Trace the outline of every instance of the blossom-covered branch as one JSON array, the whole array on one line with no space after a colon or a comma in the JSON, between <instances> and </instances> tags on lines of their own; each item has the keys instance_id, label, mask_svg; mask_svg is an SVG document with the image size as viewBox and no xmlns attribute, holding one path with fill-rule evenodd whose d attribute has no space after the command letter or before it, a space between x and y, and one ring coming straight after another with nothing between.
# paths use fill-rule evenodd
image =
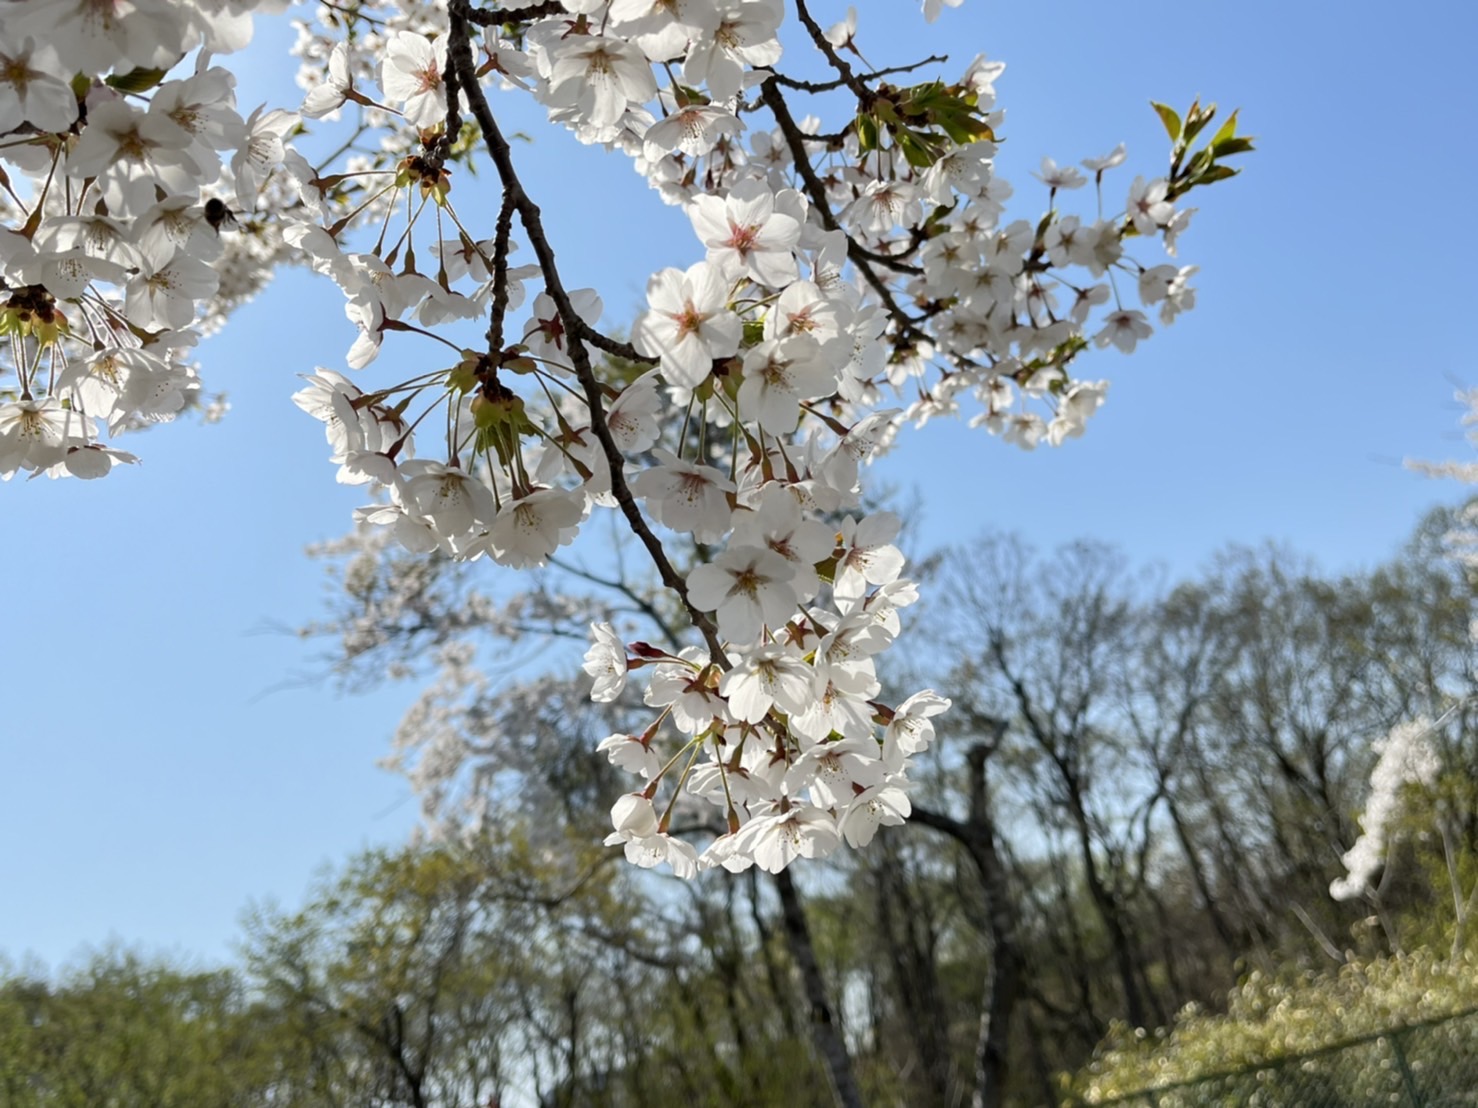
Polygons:
<instances>
[{"instance_id":1,"label":"blossom-covered branch","mask_svg":"<svg viewBox=\"0 0 1478 1108\"><path fill-rule=\"evenodd\" d=\"M1125 151L1082 161L1097 196L1093 216L1059 212L1058 199L1090 184L1082 172L1044 158L1032 218L1005 219L1013 188L995 173L1000 64L978 56L953 73L942 56L853 66L864 33L855 16L824 30L803 2L797 16L826 81L781 50L781 0L567 0L508 8L403 0L341 0L299 24L301 106L237 114L232 74L213 59L246 45L252 10L277 10L281 2L141 0L116 20L74 0L43 0L0 16L0 152L10 184L0 201L0 334L0 475L98 476L132 458L114 440L196 404L202 386L187 351L286 260L306 265L342 290L351 337L341 368L317 368L293 400L324 425L339 480L370 494L356 518L412 551L530 571L549 564L601 512L632 536L672 601L659 646L598 620L585 664L597 702L611 702L643 670L646 725L601 745L634 784L614 805L612 842L639 866L781 870L797 857L820 857L908 817L909 771L949 701L930 690L884 704L879 666L918 590L903 575L899 517L868 506L864 464L903 426L971 409L971 422L1027 449L1081 435L1108 386L1072 375L1078 356L1095 344L1129 353L1152 332L1145 307L1167 325L1194 303L1193 266L1132 260L1135 245L1175 251L1192 213L1181 198L1234 172L1224 161L1251 148L1233 118L1202 142L1216 109L1159 110L1172 145L1167 174L1109 187ZM581 141L621 153L664 203L683 208L694 236L648 284L645 311L610 325L596 290L568 288L538 203L518 171L493 100L529 96ZM714 816L722 832L703 841L673 832L673 814L690 810ZM374 365L390 345L432 366L402 380ZM491 161L497 187L480 190L471 169ZM960 0L924 0L928 20Z\"/></svg>"}]
</instances>

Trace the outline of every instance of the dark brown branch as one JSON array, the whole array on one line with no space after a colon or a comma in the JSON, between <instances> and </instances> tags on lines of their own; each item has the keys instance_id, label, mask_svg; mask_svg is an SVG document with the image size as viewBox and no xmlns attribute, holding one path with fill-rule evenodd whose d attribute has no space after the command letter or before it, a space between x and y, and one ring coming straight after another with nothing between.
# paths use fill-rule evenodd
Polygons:
<instances>
[{"instance_id":1,"label":"dark brown branch","mask_svg":"<svg viewBox=\"0 0 1478 1108\"><path fill-rule=\"evenodd\" d=\"M578 334L580 338L602 351L627 361L652 366L659 364L659 359L641 354L629 343L611 338L591 326L583 320L579 320Z\"/></svg>"},{"instance_id":2,"label":"dark brown branch","mask_svg":"<svg viewBox=\"0 0 1478 1108\"><path fill-rule=\"evenodd\" d=\"M824 82L813 82L786 76L775 72L776 81L783 86L807 93L818 94L838 89L845 86L846 82L841 78ZM863 75L859 80L868 81L885 76L911 72L930 64L941 64L948 61L948 55L933 55L929 57L912 63L882 68Z\"/></svg>"},{"instance_id":3,"label":"dark brown branch","mask_svg":"<svg viewBox=\"0 0 1478 1108\"><path fill-rule=\"evenodd\" d=\"M558 0L544 0L544 2L518 8L501 8L490 10L476 9L468 5L458 5L464 9L459 13L461 18L467 22L481 27L498 26L508 23L520 23L553 16L567 16L568 12Z\"/></svg>"},{"instance_id":4,"label":"dark brown branch","mask_svg":"<svg viewBox=\"0 0 1478 1108\"><path fill-rule=\"evenodd\" d=\"M877 94L857 76L849 63L839 55L809 11L805 0L796 0L797 12L802 23L806 28L814 43L837 72L842 83L856 95L861 109L865 112L877 98Z\"/></svg>"},{"instance_id":5,"label":"dark brown branch","mask_svg":"<svg viewBox=\"0 0 1478 1108\"><path fill-rule=\"evenodd\" d=\"M504 323L509 297L508 264L514 210L510 195L505 192L495 227L492 303L487 337L489 353L496 355L503 348Z\"/></svg>"},{"instance_id":6,"label":"dark brown branch","mask_svg":"<svg viewBox=\"0 0 1478 1108\"><path fill-rule=\"evenodd\" d=\"M817 209L827 230L842 230L833 212L824 186L815 171L805 147L807 136L798 128L773 74L761 83L761 98L774 116L789 147L806 192ZM900 338L926 338L916 328L912 319L899 305L891 290L875 270L873 263L875 256L846 235L849 258L876 292L900 330Z\"/></svg>"},{"instance_id":7,"label":"dark brown branch","mask_svg":"<svg viewBox=\"0 0 1478 1108\"><path fill-rule=\"evenodd\" d=\"M570 358L590 410L591 429L600 443L611 473L611 490L631 528L650 555L664 584L676 593L709 647L712 662L725 670L730 666L711 619L691 603L684 578L676 571L639 508L624 475L624 459L606 421L603 394L582 335L586 329L561 280L553 250L542 223L542 213L524 189L514 167L510 146L502 133L477 80L469 38L466 0L451 0L447 71L448 75L449 123L454 116L458 90L465 94L506 194L518 213L540 265L546 288L565 326Z\"/></svg>"}]
</instances>

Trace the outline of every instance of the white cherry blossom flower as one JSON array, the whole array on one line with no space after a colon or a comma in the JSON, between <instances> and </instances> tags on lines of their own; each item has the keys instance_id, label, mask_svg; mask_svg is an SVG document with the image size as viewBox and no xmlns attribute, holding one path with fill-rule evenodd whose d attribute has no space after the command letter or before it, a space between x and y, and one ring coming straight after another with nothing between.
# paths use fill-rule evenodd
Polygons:
<instances>
[{"instance_id":1,"label":"white cherry blossom flower","mask_svg":"<svg viewBox=\"0 0 1478 1108\"><path fill-rule=\"evenodd\" d=\"M661 760L645 736L617 733L609 736L597 744L597 751L606 754L611 764L625 771L649 780L653 779L661 769Z\"/></svg>"},{"instance_id":2,"label":"white cherry blossom flower","mask_svg":"<svg viewBox=\"0 0 1478 1108\"><path fill-rule=\"evenodd\" d=\"M770 484L763 490L755 508L737 511L733 517L733 540L735 544L767 548L789 561L795 573L790 581L799 602L809 601L820 590L820 581L814 566L829 558L835 546L835 534L819 521L806 518L798 500L789 490L777 484Z\"/></svg>"},{"instance_id":3,"label":"white cherry blossom flower","mask_svg":"<svg viewBox=\"0 0 1478 1108\"><path fill-rule=\"evenodd\" d=\"M657 834L658 820L651 799L639 793L628 793L619 798L611 808L611 819L619 842L631 837L646 837Z\"/></svg>"},{"instance_id":4,"label":"white cherry blossom flower","mask_svg":"<svg viewBox=\"0 0 1478 1108\"><path fill-rule=\"evenodd\" d=\"M422 35L406 30L398 30L385 43L380 83L388 100L399 105L407 121L422 129L430 129L445 120L448 108L443 80L447 54L446 37L438 37L434 42Z\"/></svg>"},{"instance_id":5,"label":"white cherry blossom flower","mask_svg":"<svg viewBox=\"0 0 1478 1108\"><path fill-rule=\"evenodd\" d=\"M727 279L734 280L746 275L762 284L780 289L799 277L793 252L800 242L800 224L796 219L776 210L776 196L763 182L746 179L735 185L725 198L706 194L695 197L689 211L696 233L708 250L708 260L718 266Z\"/></svg>"},{"instance_id":6,"label":"white cherry blossom flower","mask_svg":"<svg viewBox=\"0 0 1478 1108\"><path fill-rule=\"evenodd\" d=\"M792 734L812 742L820 742L833 732L852 738L871 737L873 711L867 701L878 694L881 686L874 674L872 665L816 666L811 699L805 710L792 716L790 722Z\"/></svg>"},{"instance_id":7,"label":"white cherry blossom flower","mask_svg":"<svg viewBox=\"0 0 1478 1108\"><path fill-rule=\"evenodd\" d=\"M20 469L39 471L62 461L69 447L87 444L97 433L86 416L66 409L55 396L0 404L0 479L8 480Z\"/></svg>"},{"instance_id":8,"label":"white cherry blossom flower","mask_svg":"<svg viewBox=\"0 0 1478 1108\"><path fill-rule=\"evenodd\" d=\"M833 47L839 50L848 50L856 54L855 37L858 25L858 14L855 6L849 6L844 20L834 24L825 31L824 36Z\"/></svg>"},{"instance_id":9,"label":"white cherry blossom flower","mask_svg":"<svg viewBox=\"0 0 1478 1108\"><path fill-rule=\"evenodd\" d=\"M607 426L620 449L630 454L648 450L659 438L660 430L658 419L662 402L656 387L654 374L649 372L631 382L611 404L607 411Z\"/></svg>"},{"instance_id":10,"label":"white cherry blossom flower","mask_svg":"<svg viewBox=\"0 0 1478 1108\"><path fill-rule=\"evenodd\" d=\"M125 311L130 321L145 329L186 328L196 317L196 302L212 296L219 286L219 275L210 265L184 252L173 252L158 269L148 263L127 283Z\"/></svg>"},{"instance_id":11,"label":"white cherry blossom flower","mask_svg":"<svg viewBox=\"0 0 1478 1108\"><path fill-rule=\"evenodd\" d=\"M898 225L914 226L922 219L922 206L917 190L906 182L887 180L872 180L864 187L861 193L842 214L847 222L861 230L873 234L885 234Z\"/></svg>"},{"instance_id":12,"label":"white cherry blossom flower","mask_svg":"<svg viewBox=\"0 0 1478 1108\"><path fill-rule=\"evenodd\" d=\"M324 79L309 89L299 112L306 118L320 118L331 116L340 109L354 90L354 77L350 67L348 43L340 42L335 44L329 55Z\"/></svg>"},{"instance_id":13,"label":"white cherry blossom flower","mask_svg":"<svg viewBox=\"0 0 1478 1108\"><path fill-rule=\"evenodd\" d=\"M1091 172L1100 175L1107 170L1123 164L1127 157L1127 151L1124 143L1120 143L1109 154L1099 157L1091 157L1082 160L1081 164Z\"/></svg>"},{"instance_id":14,"label":"white cherry blossom flower","mask_svg":"<svg viewBox=\"0 0 1478 1108\"><path fill-rule=\"evenodd\" d=\"M949 709L952 702L930 688L914 694L898 705L884 732L883 743L884 758L895 770L899 769L903 760L926 749L933 741L935 734L934 718Z\"/></svg>"},{"instance_id":15,"label":"white cherry blossom flower","mask_svg":"<svg viewBox=\"0 0 1478 1108\"><path fill-rule=\"evenodd\" d=\"M770 873L778 873L798 857L817 859L827 857L839 847L841 840L834 817L821 808L806 804L792 804L789 810L754 818L735 835L734 851L752 856L755 864Z\"/></svg>"},{"instance_id":16,"label":"white cherry blossom flower","mask_svg":"<svg viewBox=\"0 0 1478 1108\"><path fill-rule=\"evenodd\" d=\"M597 622L591 624L592 645L585 654L582 669L595 680L590 696L595 703L611 703L619 697L627 682L627 661L625 644L610 623Z\"/></svg>"},{"instance_id":17,"label":"white cherry blossom flower","mask_svg":"<svg viewBox=\"0 0 1478 1108\"><path fill-rule=\"evenodd\" d=\"M0 48L0 136L15 131L23 121L44 132L66 132L78 116L77 97L69 84L56 75L60 67L53 48L29 36Z\"/></svg>"},{"instance_id":18,"label":"white cherry blossom flower","mask_svg":"<svg viewBox=\"0 0 1478 1108\"><path fill-rule=\"evenodd\" d=\"M608 126L617 123L631 106L646 103L657 91L648 60L637 47L618 38L592 35L580 35L567 38L556 44L552 51L552 67L545 101L553 107L573 109L586 124Z\"/></svg>"},{"instance_id":19,"label":"white cherry blossom flower","mask_svg":"<svg viewBox=\"0 0 1478 1108\"><path fill-rule=\"evenodd\" d=\"M788 648L780 645L767 645L745 652L737 663L721 677L719 691L728 701L730 710L736 720L757 724L774 706L791 715L805 710L811 698L813 671Z\"/></svg>"},{"instance_id":20,"label":"white cherry blossom flower","mask_svg":"<svg viewBox=\"0 0 1478 1108\"><path fill-rule=\"evenodd\" d=\"M1057 412L1048 427L1047 437L1052 446L1061 445L1066 439L1080 437L1086 428L1088 418L1100 408L1106 398L1108 382L1102 380L1095 382L1076 382L1065 391L1059 402Z\"/></svg>"},{"instance_id":21,"label":"white cherry blossom flower","mask_svg":"<svg viewBox=\"0 0 1478 1108\"><path fill-rule=\"evenodd\" d=\"M719 23L709 31L706 27L691 45L683 69L684 78L691 86L705 85L714 99L725 100L742 91L745 67L758 68L773 65L781 57L781 47L775 35L784 15L781 0L723 0Z\"/></svg>"},{"instance_id":22,"label":"white cherry blossom flower","mask_svg":"<svg viewBox=\"0 0 1478 1108\"><path fill-rule=\"evenodd\" d=\"M757 638L765 625L774 628L783 625L795 611L798 598L790 582L796 570L788 560L767 548L754 546L735 546L722 553L712 562L695 567L688 576L689 599L701 611L716 612L720 635L734 643L747 643Z\"/></svg>"},{"instance_id":23,"label":"white cherry blossom flower","mask_svg":"<svg viewBox=\"0 0 1478 1108\"><path fill-rule=\"evenodd\" d=\"M192 139L189 155L202 169L201 183L212 183L219 175L219 158L216 152L236 148L246 140L246 126L234 107L235 77L223 68L211 67L184 79L165 82L156 91L150 103L149 112L169 119Z\"/></svg>"},{"instance_id":24,"label":"white cherry blossom flower","mask_svg":"<svg viewBox=\"0 0 1478 1108\"><path fill-rule=\"evenodd\" d=\"M964 0L923 0L923 13L927 22L934 22L940 15L944 7L959 7Z\"/></svg>"},{"instance_id":25,"label":"white cherry blossom flower","mask_svg":"<svg viewBox=\"0 0 1478 1108\"><path fill-rule=\"evenodd\" d=\"M407 505L432 521L438 534L447 538L459 537L492 524L498 513L491 490L477 477L462 470L431 460L410 460L400 467Z\"/></svg>"},{"instance_id":26,"label":"white cherry blossom flower","mask_svg":"<svg viewBox=\"0 0 1478 1108\"><path fill-rule=\"evenodd\" d=\"M654 62L671 60L685 54L690 39L712 32L718 26L719 16L712 0L612 0L609 12L611 22L636 44L647 58Z\"/></svg>"},{"instance_id":27,"label":"white cherry blossom flower","mask_svg":"<svg viewBox=\"0 0 1478 1108\"><path fill-rule=\"evenodd\" d=\"M1071 190L1085 186L1087 181L1074 167L1068 166L1059 167L1051 157L1043 156L1040 171L1031 174L1054 190Z\"/></svg>"},{"instance_id":28,"label":"white cherry blossom flower","mask_svg":"<svg viewBox=\"0 0 1478 1108\"><path fill-rule=\"evenodd\" d=\"M1141 175L1134 180L1130 189L1126 210L1136 230L1145 235L1152 235L1159 227L1168 223L1174 213L1173 204L1167 199L1168 183L1162 177L1147 181Z\"/></svg>"},{"instance_id":29,"label":"white cherry blossom flower","mask_svg":"<svg viewBox=\"0 0 1478 1108\"><path fill-rule=\"evenodd\" d=\"M1141 271L1138 283L1141 301L1147 305L1160 304L1159 316L1163 324L1170 325L1181 312L1194 308L1196 293L1187 283L1198 270L1196 266L1177 267L1173 265L1158 265Z\"/></svg>"},{"instance_id":30,"label":"white cherry blossom flower","mask_svg":"<svg viewBox=\"0 0 1478 1108\"><path fill-rule=\"evenodd\" d=\"M68 156L66 166L69 176L94 178L111 215L137 215L156 201L156 188L163 188L167 194L190 197L198 195L202 170L189 154L192 137L166 116L142 112L123 100L109 100L89 107L87 124Z\"/></svg>"},{"instance_id":31,"label":"white cherry blossom flower","mask_svg":"<svg viewBox=\"0 0 1478 1108\"><path fill-rule=\"evenodd\" d=\"M505 504L492 522L487 541L493 557L499 564L521 569L544 565L556 549L573 541L584 512L583 495L556 488L537 489L522 498Z\"/></svg>"},{"instance_id":32,"label":"white cherry blossom flower","mask_svg":"<svg viewBox=\"0 0 1478 1108\"><path fill-rule=\"evenodd\" d=\"M665 863L670 865L675 877L686 880L695 876L698 869L698 856L696 850L691 844L665 833L642 837L632 836L624 838L617 832L607 837L606 844L611 845L624 841L624 853L628 862L641 868L649 869Z\"/></svg>"},{"instance_id":33,"label":"white cherry blossom flower","mask_svg":"<svg viewBox=\"0 0 1478 1108\"><path fill-rule=\"evenodd\" d=\"M743 124L734 113L724 108L709 104L691 104L674 109L667 117L647 128L643 139L646 156L654 162L673 149L678 149L690 157L700 157L710 152L722 138L736 136L743 128Z\"/></svg>"},{"instance_id":34,"label":"white cherry blossom flower","mask_svg":"<svg viewBox=\"0 0 1478 1108\"><path fill-rule=\"evenodd\" d=\"M45 4L28 3L9 5L17 11L6 13L7 30L18 36L32 36L54 48L59 56L61 69L68 73L104 74L117 67L123 72L134 67L167 68L185 53L190 24L177 5L161 0L128 0L127 4L92 0L61 0Z\"/></svg>"},{"instance_id":35,"label":"white cherry blossom flower","mask_svg":"<svg viewBox=\"0 0 1478 1108\"><path fill-rule=\"evenodd\" d=\"M863 735L830 742L817 742L802 754L787 770L784 780L786 790L792 797L808 790L813 803L822 808L841 811L849 805L858 790L880 783L886 772L879 758L878 742L868 733Z\"/></svg>"},{"instance_id":36,"label":"white cherry blossom flower","mask_svg":"<svg viewBox=\"0 0 1478 1108\"><path fill-rule=\"evenodd\" d=\"M898 775L893 775L876 784L869 786L853 797L838 821L839 830L850 847L859 849L870 844L880 826L898 826L904 824L912 811L911 803L906 792L907 780Z\"/></svg>"},{"instance_id":37,"label":"white cherry blossom flower","mask_svg":"<svg viewBox=\"0 0 1478 1108\"><path fill-rule=\"evenodd\" d=\"M264 112L264 107L258 107L247 119L245 125L247 137L231 160L237 206L248 211L256 207L258 193L271 170L282 163L285 153L284 138L300 123L297 114L278 109Z\"/></svg>"},{"instance_id":38,"label":"white cherry blossom flower","mask_svg":"<svg viewBox=\"0 0 1478 1108\"><path fill-rule=\"evenodd\" d=\"M762 342L747 353L743 363L744 379L739 390L737 401L741 417L758 424L763 430L776 435L788 434L795 429L800 413L800 403L827 395L835 390L837 371L825 360L821 345L808 334L792 334L782 339Z\"/></svg>"},{"instance_id":39,"label":"white cherry blossom flower","mask_svg":"<svg viewBox=\"0 0 1478 1108\"><path fill-rule=\"evenodd\" d=\"M668 708L672 722L683 734L696 735L712 728L716 721L727 722L729 713L724 701L713 689L712 670L706 665L707 653L697 648L683 648L678 660L659 663L655 668L644 696L644 702L652 706Z\"/></svg>"},{"instance_id":40,"label":"white cherry blossom flower","mask_svg":"<svg viewBox=\"0 0 1478 1108\"><path fill-rule=\"evenodd\" d=\"M559 367L567 367L569 363L568 341L564 322L552 297L542 291L534 300L530 319L524 329L523 340L531 355ZM599 321L603 311L603 302L594 289L575 289L568 292L568 298L578 317L586 324L594 325Z\"/></svg>"},{"instance_id":41,"label":"white cherry blossom flower","mask_svg":"<svg viewBox=\"0 0 1478 1108\"><path fill-rule=\"evenodd\" d=\"M629 484L635 496L646 499L649 512L654 519L675 531L691 532L698 541L707 542L715 541L726 531L731 511L728 498L735 490L734 483L713 467L686 461L660 448L653 451L660 464L637 475Z\"/></svg>"},{"instance_id":42,"label":"white cherry blossom flower","mask_svg":"<svg viewBox=\"0 0 1478 1108\"><path fill-rule=\"evenodd\" d=\"M1194 215L1198 209L1192 208L1177 209L1163 230L1163 241L1166 252L1173 257L1177 256L1177 242L1179 235L1187 229Z\"/></svg>"},{"instance_id":43,"label":"white cherry blossom flower","mask_svg":"<svg viewBox=\"0 0 1478 1108\"><path fill-rule=\"evenodd\" d=\"M67 447L63 460L45 471L48 477L56 478L64 475L77 477L84 480L96 479L107 475L116 464L137 464L139 460L134 454L104 446L98 443L86 443Z\"/></svg>"},{"instance_id":44,"label":"white cherry blossom flower","mask_svg":"<svg viewBox=\"0 0 1478 1108\"><path fill-rule=\"evenodd\" d=\"M838 560L833 590L839 598L859 598L869 585L884 585L896 580L904 565L903 554L891 543L901 530L901 519L892 512L878 512L865 517L859 522L850 517L843 519L839 536L842 551Z\"/></svg>"},{"instance_id":45,"label":"white cherry blossom flower","mask_svg":"<svg viewBox=\"0 0 1478 1108\"><path fill-rule=\"evenodd\" d=\"M692 389L709 376L714 360L732 356L738 350L743 324L728 307L729 286L721 268L703 261L684 271L668 267L652 277L646 289L650 310L639 317L632 331L632 342L640 354L660 358L664 375L673 383Z\"/></svg>"},{"instance_id":46,"label":"white cherry blossom flower","mask_svg":"<svg viewBox=\"0 0 1478 1108\"><path fill-rule=\"evenodd\" d=\"M1016 445L1024 450L1031 451L1047 436L1048 424L1034 412L1024 411L995 417L995 424L987 424L1007 442Z\"/></svg>"},{"instance_id":47,"label":"white cherry blossom flower","mask_svg":"<svg viewBox=\"0 0 1478 1108\"><path fill-rule=\"evenodd\" d=\"M1143 313L1135 310L1120 309L1105 317L1103 328L1094 336L1095 343L1100 347L1106 347L1111 344L1125 354L1132 353L1139 341L1152 335L1152 330Z\"/></svg>"}]
</instances>

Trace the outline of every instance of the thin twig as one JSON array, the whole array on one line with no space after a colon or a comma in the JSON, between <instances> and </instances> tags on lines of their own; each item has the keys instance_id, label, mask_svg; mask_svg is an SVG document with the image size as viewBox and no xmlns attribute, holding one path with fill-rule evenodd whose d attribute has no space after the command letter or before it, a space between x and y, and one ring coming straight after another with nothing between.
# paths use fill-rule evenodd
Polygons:
<instances>
[{"instance_id":1,"label":"thin twig","mask_svg":"<svg viewBox=\"0 0 1478 1108\"><path fill-rule=\"evenodd\" d=\"M809 11L805 0L795 0L799 17L815 44L839 75L841 82L855 94L862 110L867 111L879 95L857 76L849 63L839 55Z\"/></svg>"},{"instance_id":2,"label":"thin twig","mask_svg":"<svg viewBox=\"0 0 1478 1108\"><path fill-rule=\"evenodd\" d=\"M827 230L842 230L832 210L824 186L817 175L804 146L808 138L800 129L790 112L773 74L760 85L762 100L773 114L790 149L798 172L808 194L818 211ZM846 235L848 256L879 296L900 330L900 338L925 338L914 325L914 321L899 305L891 290L872 265L875 256Z\"/></svg>"},{"instance_id":3,"label":"thin twig","mask_svg":"<svg viewBox=\"0 0 1478 1108\"><path fill-rule=\"evenodd\" d=\"M448 71L455 79L448 82L449 105L455 102L458 87L465 94L504 189L520 217L539 262L546 288L565 326L570 358L589 407L592 431L600 443L610 469L612 493L631 528L650 555L664 584L677 594L708 645L712 661L723 670L730 666L711 619L691 603L684 578L678 574L639 508L624 476L624 459L606 420L602 393L582 335L586 329L561 280L553 250L543 226L540 209L526 193L513 166L511 150L478 83L467 30L469 6L465 0L452 0L449 8Z\"/></svg>"}]
</instances>

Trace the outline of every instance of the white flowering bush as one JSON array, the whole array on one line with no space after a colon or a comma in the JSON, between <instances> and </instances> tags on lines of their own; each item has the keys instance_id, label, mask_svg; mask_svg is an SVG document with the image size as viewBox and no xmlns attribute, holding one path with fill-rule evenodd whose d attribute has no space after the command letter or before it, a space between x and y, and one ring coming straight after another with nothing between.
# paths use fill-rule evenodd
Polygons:
<instances>
[{"instance_id":1,"label":"white flowering bush","mask_svg":"<svg viewBox=\"0 0 1478 1108\"><path fill-rule=\"evenodd\" d=\"M1430 790L1436 783L1441 764L1430 737L1435 725L1424 716L1397 724L1386 737L1375 744L1378 758L1371 773L1370 790L1361 820L1362 834L1341 859L1347 873L1331 883L1330 894L1335 900L1348 900L1370 891L1372 882L1386 861L1387 841L1391 823L1400 814L1401 790L1410 784Z\"/></svg>"},{"instance_id":2,"label":"white flowering bush","mask_svg":"<svg viewBox=\"0 0 1478 1108\"><path fill-rule=\"evenodd\" d=\"M1466 1018L1405 1040L1417 1073L1429 1070L1423 1081L1448 1079L1453 1090L1462 1071L1450 1068L1455 1060L1470 1057L1478 1026L1473 1013L1478 1009L1478 963L1471 954L1452 960L1428 951L1344 963L1336 970L1270 976L1254 971L1228 995L1225 1013L1209 1013L1192 1004L1177 1014L1173 1026L1147 1036L1117 1022L1082 1072L1064 1079L1064 1103L1093 1105L1155 1090L1153 1102L1177 1108L1208 1104L1251 1103L1264 1079L1258 1068L1402 1028L1462 1016ZM1323 1088L1310 1080L1297 1095L1273 1103L1402 1103L1405 1098L1387 1051L1372 1065L1369 1053L1352 1051L1324 1057L1335 1088ZM1301 1076L1318 1071L1312 1061L1284 1069L1285 1079L1297 1088ZM1233 1078L1222 1085L1212 1080L1218 1075ZM1441 1084L1427 1086L1436 1094Z\"/></svg>"},{"instance_id":3,"label":"white flowering bush","mask_svg":"<svg viewBox=\"0 0 1478 1108\"><path fill-rule=\"evenodd\" d=\"M903 575L899 517L864 507L864 465L905 424L955 414L1025 449L1078 437L1106 397L1107 382L1077 377L1078 357L1093 346L1128 352L1195 303L1194 267L1175 260L1191 191L1234 174L1224 160L1252 148L1232 117L1213 130L1214 106L1157 107L1172 143L1166 171L1119 181L1124 148L1065 167L1044 158L1021 219L1006 215L1013 187L994 173L1001 64L979 57L950 72L935 58L872 67L858 45L872 32L855 14L826 29L801 0L789 16L779 0L550 0L506 7L462 1L340 0L303 10L297 45L303 101L240 113L229 59L249 44L253 13L285 9L285 0L35 0L0 3L0 476L100 477L136 457L116 444L207 401L191 349L286 261L308 266L344 293L344 365L307 368L295 404L324 425L338 482L365 487L370 502L357 516L411 550L525 570L542 566L599 514L620 519L693 631L686 646L634 643L598 622L585 663L596 702L612 702L639 672L650 725L601 744L634 788L614 802L611 838L634 864L771 870L868 840L909 815L908 771L949 701L926 689L893 706L880 702L879 666L918 590ZM535 198L526 188L492 100L529 96L581 141L618 152L693 229L648 285L645 311L611 323L596 290L567 288ZM702 849L669 831L677 797L711 804L723 830ZM405 380L378 375L373 363L390 343L418 346L433 368ZM961 0L923 0L925 20Z\"/></svg>"}]
</instances>

